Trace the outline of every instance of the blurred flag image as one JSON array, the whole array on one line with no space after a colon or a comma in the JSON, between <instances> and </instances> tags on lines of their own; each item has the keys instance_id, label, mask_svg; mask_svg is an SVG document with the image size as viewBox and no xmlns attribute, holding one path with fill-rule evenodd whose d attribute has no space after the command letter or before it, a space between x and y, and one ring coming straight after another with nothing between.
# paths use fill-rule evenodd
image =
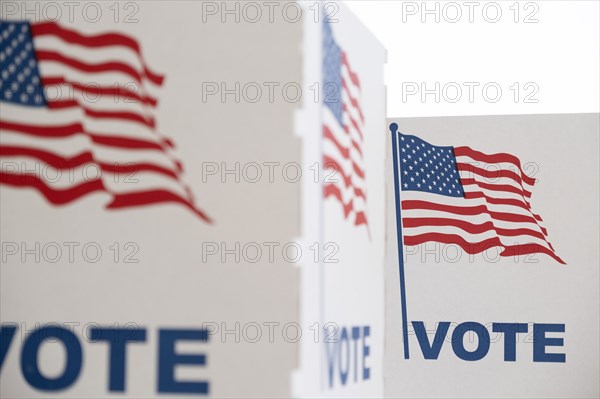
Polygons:
<instances>
[{"instance_id":1,"label":"blurred flag image","mask_svg":"<svg viewBox=\"0 0 600 399\"><path fill-rule=\"evenodd\" d=\"M2 84L0 98L2 104L0 157L4 160L0 176L0 183L13 187L34 189L54 205L66 205L95 193L109 194L108 209L125 209L164 203L181 204L207 223L211 219L197 207L191 190L183 180L183 165L173 154L174 142L160 132L155 116L160 88L165 78L152 71L144 60L139 42L133 37L119 33L84 34L52 22L30 22L2 21L0 27Z\"/></svg>"},{"instance_id":2,"label":"blurred flag image","mask_svg":"<svg viewBox=\"0 0 600 399\"><path fill-rule=\"evenodd\" d=\"M329 23L325 22L323 26L323 86L322 90L323 102L323 138L324 142L323 155L323 160L325 171L324 194L325 198L333 198L338 201L343 211L344 218L350 221L354 226L369 225L365 206L367 201L365 168L364 163L364 138L363 133L364 117L360 102L361 89L359 76L351 67L348 54L339 46L334 37Z\"/></svg>"}]
</instances>

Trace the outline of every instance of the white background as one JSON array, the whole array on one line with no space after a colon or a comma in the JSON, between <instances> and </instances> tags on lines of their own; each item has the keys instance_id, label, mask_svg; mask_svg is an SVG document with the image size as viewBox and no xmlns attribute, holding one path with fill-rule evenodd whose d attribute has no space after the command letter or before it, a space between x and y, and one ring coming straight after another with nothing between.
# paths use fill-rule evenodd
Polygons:
<instances>
[{"instance_id":1,"label":"white background","mask_svg":"<svg viewBox=\"0 0 600 399\"><path fill-rule=\"evenodd\" d=\"M426 23L421 22L423 6L421 1L344 1L388 49L388 62L385 76L388 93L388 116L393 117L508 114L566 113L599 112L599 53L600 49L599 14L599 1L519 1L519 23L514 22L513 0L496 2L502 10L502 16L497 23L486 22L482 10L490 1L478 1L473 13L474 23L469 22L469 10L462 0L454 2L462 12L462 18L454 24L447 21L454 18L456 10L446 5L447 18L444 18L444 6L450 2L427 1L425 6L432 11L438 3L440 18L439 24L435 22L435 15L426 15ZM468 101L466 86L461 100L453 104L441 98L437 104L432 94L422 103L420 96L408 97L407 101L402 101L402 82L425 82L430 89L439 81L441 87L450 82L479 82L482 86L489 82L497 82L504 91L498 103L489 103L482 98L481 91L476 89L473 104ZM536 83L540 91L534 96L539 103L523 103L525 91L520 93L520 99L516 104L509 88L516 82L523 84L530 82ZM533 17L538 23L523 23L525 17L537 9ZM408 15L402 11L413 6L419 8L416 15ZM494 9L488 5L489 20L494 18Z\"/></svg>"}]
</instances>

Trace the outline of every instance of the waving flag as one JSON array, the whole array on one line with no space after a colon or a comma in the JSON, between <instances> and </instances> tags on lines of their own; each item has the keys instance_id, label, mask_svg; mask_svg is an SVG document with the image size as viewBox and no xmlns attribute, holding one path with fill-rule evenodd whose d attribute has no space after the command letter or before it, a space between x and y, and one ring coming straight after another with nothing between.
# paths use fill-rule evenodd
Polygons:
<instances>
[{"instance_id":1,"label":"waving flag","mask_svg":"<svg viewBox=\"0 0 600 399\"><path fill-rule=\"evenodd\" d=\"M116 33L85 35L52 22L37 23L2 21L0 25L1 57L1 79L0 96L2 111L0 120L2 169L0 173L0 183L13 187L35 189L54 205L64 205L94 193L105 193L110 195L109 209L122 209L162 203L175 203L185 206L204 221L211 221L196 205L192 192L182 178L183 166L172 154L173 142L159 132L154 114L157 104L157 92L163 82L163 76L152 72L144 61L139 43L132 37Z\"/></svg>"},{"instance_id":2,"label":"waving flag","mask_svg":"<svg viewBox=\"0 0 600 399\"><path fill-rule=\"evenodd\" d=\"M324 141L323 158L325 173L324 192L325 198L333 198L340 203L345 218L351 221L355 226L368 225L366 210L366 204L367 198L363 157L363 151L364 139L362 129L364 118L360 104L361 87L359 78L350 65L348 55L336 42L329 23L325 22L323 26L323 103L323 137Z\"/></svg>"},{"instance_id":3,"label":"waving flag","mask_svg":"<svg viewBox=\"0 0 600 399\"><path fill-rule=\"evenodd\" d=\"M500 256L516 256L537 253L543 253L564 264L550 242L541 217L533 212L531 205L532 190L536 180L524 173L520 160L515 156L508 154L486 154L466 146L453 147L433 145L415 136L398 133L395 137L395 168L400 176L395 178L400 190L402 233L404 245L417 245L429 242L458 245L469 254L480 253L494 247L501 248ZM394 136L397 128L394 124L390 127Z\"/></svg>"}]
</instances>

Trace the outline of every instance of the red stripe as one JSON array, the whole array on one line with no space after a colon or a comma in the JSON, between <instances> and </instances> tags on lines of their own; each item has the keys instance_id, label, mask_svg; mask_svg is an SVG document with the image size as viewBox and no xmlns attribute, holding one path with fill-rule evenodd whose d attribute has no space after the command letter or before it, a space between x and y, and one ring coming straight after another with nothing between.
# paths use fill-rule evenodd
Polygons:
<instances>
[{"instance_id":1,"label":"red stripe","mask_svg":"<svg viewBox=\"0 0 600 399\"><path fill-rule=\"evenodd\" d=\"M403 238L405 245L413 246L422 244L426 242L437 242L445 244L455 244L461 247L467 254L475 254L480 253L494 247L503 247L503 246L498 237L493 237L479 242L473 243L468 242L461 236L454 234L432 233L426 233L413 236L405 235Z\"/></svg>"},{"instance_id":2,"label":"red stripe","mask_svg":"<svg viewBox=\"0 0 600 399\"><path fill-rule=\"evenodd\" d=\"M0 129L4 129L37 137L67 137L81 134L90 137L93 142L100 145L120 148L146 150L157 150L162 152L166 152L164 148L173 146L171 141L164 139L159 143L152 141L99 134L90 133L83 130L83 126L78 123L56 126L40 126L26 125L4 121L0 120Z\"/></svg>"},{"instance_id":3,"label":"red stripe","mask_svg":"<svg viewBox=\"0 0 600 399\"><path fill-rule=\"evenodd\" d=\"M0 183L15 187L29 187L34 188L44 195L49 202L55 205L63 205L76 200L87 194L98 191L106 191L101 180L92 180L64 189L55 189L50 187L41 179L34 175L30 174L23 175L0 172Z\"/></svg>"},{"instance_id":4,"label":"red stripe","mask_svg":"<svg viewBox=\"0 0 600 399\"><path fill-rule=\"evenodd\" d=\"M347 218L350 213L353 209L353 201L351 200L347 203L344 202L341 192L340 188L334 184L324 184L324 198L333 197L339 201L343 208L344 213L344 217Z\"/></svg>"},{"instance_id":5,"label":"red stripe","mask_svg":"<svg viewBox=\"0 0 600 399\"><path fill-rule=\"evenodd\" d=\"M72 170L87 163L92 163L98 165L101 171L126 175L138 172L150 172L162 174L175 180L179 179L178 172L153 163L136 163L132 162L126 163L109 163L98 161L94 158L92 152L86 151L72 157L66 157L46 151L31 148L12 146L0 146L0 155L5 157L18 156L33 157L57 169L64 170Z\"/></svg>"},{"instance_id":6,"label":"red stripe","mask_svg":"<svg viewBox=\"0 0 600 399\"><path fill-rule=\"evenodd\" d=\"M494 247L500 247L504 249L499 255L504 257L513 256L517 256L534 253L543 253L550 256L562 264L566 264L558 256L548 249L540 245L534 244L530 244L510 246L504 246L497 237L490 238L480 242L474 243L467 242L463 237L453 234L430 233L413 236L404 236L404 244L413 246L422 244L426 242L439 242L445 244L455 244L461 247L468 254L475 254L480 253Z\"/></svg>"},{"instance_id":7,"label":"red stripe","mask_svg":"<svg viewBox=\"0 0 600 399\"><path fill-rule=\"evenodd\" d=\"M344 181L344 185L347 189L349 187L352 191L355 197L359 197L363 198L366 202L367 198L366 197L366 193L360 188L353 186L351 181L349 185L346 185ZM327 180L326 184L329 184L336 185L335 176L330 176L326 175L326 180Z\"/></svg>"},{"instance_id":8,"label":"red stripe","mask_svg":"<svg viewBox=\"0 0 600 399\"><path fill-rule=\"evenodd\" d=\"M65 189L54 189L46 185L45 182L34 175L20 175L9 173L0 172L0 184L4 184L15 187L29 187L34 188L44 195L49 202L55 205L63 205L74 201L88 194L98 191L108 192L103 185L101 180L93 180ZM113 201L106 206L110 209L124 208L164 203L176 203L184 205L199 217L208 223L212 223L211 219L203 212L188 201L173 193L166 190L159 189L140 192L119 194L113 194Z\"/></svg>"},{"instance_id":9,"label":"red stripe","mask_svg":"<svg viewBox=\"0 0 600 399\"><path fill-rule=\"evenodd\" d=\"M324 138L329 139L338 149L342 155L346 158L350 159L350 150L344 146L336 139L331 130L327 125L323 125L323 132ZM359 154L359 155L362 160L362 151L358 143L354 140L352 138L348 132L346 133L351 141L352 145L356 150Z\"/></svg>"},{"instance_id":10,"label":"red stripe","mask_svg":"<svg viewBox=\"0 0 600 399\"><path fill-rule=\"evenodd\" d=\"M347 203L345 203L342 197L341 191L337 185L333 184L324 184L324 198L333 197L337 199L343 208L344 214L344 218L347 219L350 214L354 209L353 204L353 200L351 200ZM355 218L355 225L358 226L363 224L368 225L366 214L362 211L356 211Z\"/></svg>"},{"instance_id":11,"label":"red stripe","mask_svg":"<svg viewBox=\"0 0 600 399\"><path fill-rule=\"evenodd\" d=\"M356 175L362 179L366 178L365 177L365 173L355 161L350 157L349 150L341 145L336 139L333 135L329 128L325 124L323 132L325 138L332 142L338 149L343 157L351 162L353 170ZM336 162L337 166L340 165ZM341 166L340 169L341 171Z\"/></svg>"},{"instance_id":12,"label":"red stripe","mask_svg":"<svg viewBox=\"0 0 600 399\"><path fill-rule=\"evenodd\" d=\"M144 117L144 116L133 112L123 111L100 111L89 108L75 100L61 100L59 101L49 101L47 104L48 108L55 109L81 108L88 117L100 119L119 119L139 123L153 129L155 128L155 120L151 117Z\"/></svg>"},{"instance_id":13,"label":"red stripe","mask_svg":"<svg viewBox=\"0 0 600 399\"><path fill-rule=\"evenodd\" d=\"M506 198L497 198L488 196L482 192L465 192L465 199L474 199L481 198L485 199L488 203L497 205L501 205L516 206L529 211L536 220L542 222L543 220L539 215L532 213L529 204L519 200Z\"/></svg>"},{"instance_id":14,"label":"red stripe","mask_svg":"<svg viewBox=\"0 0 600 399\"><path fill-rule=\"evenodd\" d=\"M457 162L456 166L459 171L467 172L478 175L487 179L508 178L513 180L519 184L523 192L527 193L530 198L531 192L527 190L523 187L523 182L520 176L513 172L509 170L504 169L500 170L486 170L482 168L477 167L471 164L459 163ZM495 184L494 182L489 184Z\"/></svg>"},{"instance_id":15,"label":"red stripe","mask_svg":"<svg viewBox=\"0 0 600 399\"><path fill-rule=\"evenodd\" d=\"M528 176L522 169L520 160L516 157L510 154L503 153L493 154L485 154L481 152L474 150L469 147L465 146L464 146L454 148L454 153L456 157L463 156L467 156L475 160L487 163L499 163L504 162L511 163L518 167L521 174L522 179L528 184L532 186L535 184L535 179Z\"/></svg>"},{"instance_id":16,"label":"red stripe","mask_svg":"<svg viewBox=\"0 0 600 399\"><path fill-rule=\"evenodd\" d=\"M511 256L519 256L536 253L542 253L547 255L551 257L561 264L565 265L566 263L557 255L555 253L540 245L532 243L528 243L528 244L508 246L505 247L503 252L499 255L506 257Z\"/></svg>"},{"instance_id":17,"label":"red stripe","mask_svg":"<svg viewBox=\"0 0 600 399\"><path fill-rule=\"evenodd\" d=\"M509 229L498 227L489 221L481 224L474 224L463 220L444 218L403 218L402 222L404 228L414 228L426 226L450 226L459 228L470 234L481 234L489 231L493 231L501 236L513 237L522 235L536 237L546 242L552 250L553 249L550 243L547 241L545 236L540 232L525 228Z\"/></svg>"},{"instance_id":18,"label":"red stripe","mask_svg":"<svg viewBox=\"0 0 600 399\"><path fill-rule=\"evenodd\" d=\"M356 186L353 181L351 176L345 173L343 169L339 163L334 159L324 154L324 169L327 170L328 169L334 172L333 176L327 174L326 179L330 182L335 182L337 177L341 175L345 187L351 187L354 193L358 197L362 197L366 200L366 195L363 190Z\"/></svg>"},{"instance_id":19,"label":"red stripe","mask_svg":"<svg viewBox=\"0 0 600 399\"><path fill-rule=\"evenodd\" d=\"M57 52L42 50L36 50L36 56L39 61L55 61L87 73L93 73L116 72L123 73L135 79L137 83L142 84L143 78L150 79L147 75L138 71L129 65L119 62L114 61L94 64L85 62L72 58L68 57Z\"/></svg>"},{"instance_id":20,"label":"red stripe","mask_svg":"<svg viewBox=\"0 0 600 399\"><path fill-rule=\"evenodd\" d=\"M537 225L536 220L532 217L526 215L522 215L510 213L490 211L486 205L463 207L449 205L419 200L404 200L401 202L403 210L417 210L424 209L445 212L460 215L466 215L471 216L483 214L487 214L494 219L504 221L519 223L531 223ZM539 227L546 236L547 234L544 228Z\"/></svg>"},{"instance_id":21,"label":"red stripe","mask_svg":"<svg viewBox=\"0 0 600 399\"><path fill-rule=\"evenodd\" d=\"M204 212L200 210L187 200L172 192L161 189L153 190L119 194L115 194L112 202L107 205L107 208L112 209L116 209L151 205L165 203L177 203L185 206L206 222L208 223L212 223L212 221Z\"/></svg>"},{"instance_id":22,"label":"red stripe","mask_svg":"<svg viewBox=\"0 0 600 399\"><path fill-rule=\"evenodd\" d=\"M361 121L364 125L364 116L358 100L353 97L347 86L346 81L342 78L341 83L342 81L342 89L345 90L348 96L350 102L355 110L358 112Z\"/></svg>"},{"instance_id":23,"label":"red stripe","mask_svg":"<svg viewBox=\"0 0 600 399\"><path fill-rule=\"evenodd\" d=\"M530 208L525 202L515 199L490 197L482 192L478 191L477 192L465 192L464 194L466 199L475 199L482 198L486 200L486 202L497 205L506 205L519 207L529 212Z\"/></svg>"},{"instance_id":24,"label":"red stripe","mask_svg":"<svg viewBox=\"0 0 600 399\"><path fill-rule=\"evenodd\" d=\"M323 128L323 135L325 139L327 139L334 144L342 156L347 159L350 159L350 153L349 149L345 147L340 143L338 141L335 137L331 131L328 126L324 125Z\"/></svg>"},{"instance_id":25,"label":"red stripe","mask_svg":"<svg viewBox=\"0 0 600 399\"><path fill-rule=\"evenodd\" d=\"M31 24L31 32L33 37L37 37L47 35L51 35L59 37L67 43L72 43L87 47L93 48L113 46L119 46L126 47L134 51L137 55L144 69L144 74L149 80L158 85L162 85L163 77L149 70L142 56L140 45L136 40L128 36L116 33L108 33L96 35L84 35L73 30L66 29L53 22L43 22Z\"/></svg>"},{"instance_id":26,"label":"red stripe","mask_svg":"<svg viewBox=\"0 0 600 399\"><path fill-rule=\"evenodd\" d=\"M350 66L347 55L345 51L342 51L342 64L346 66L348 70L350 77L351 80L354 85L360 89L360 83L358 75L354 72Z\"/></svg>"},{"instance_id":27,"label":"red stripe","mask_svg":"<svg viewBox=\"0 0 600 399\"><path fill-rule=\"evenodd\" d=\"M171 141L162 139L161 144L150 141L114 136L101 135L83 132L89 135L93 142L100 145L118 148L137 150L157 150L166 153L165 147L173 147Z\"/></svg>"},{"instance_id":28,"label":"red stripe","mask_svg":"<svg viewBox=\"0 0 600 399\"><path fill-rule=\"evenodd\" d=\"M511 185L496 184L492 184L481 182L471 178L461 178L461 183L464 187L464 185L476 185L481 188L499 192L508 192L516 194L524 197L531 198L531 193L520 189Z\"/></svg>"},{"instance_id":29,"label":"red stripe","mask_svg":"<svg viewBox=\"0 0 600 399\"><path fill-rule=\"evenodd\" d=\"M141 95L134 91L120 85L117 87L101 86L93 83L85 84L69 81L62 77L44 77L42 80L42 86L47 87L53 85L67 85L72 87L83 93L93 96L93 98L101 98L105 96L113 97L115 99L128 99L134 102L142 103L155 108L157 104L157 99L147 95ZM137 87L137 91L141 88Z\"/></svg>"},{"instance_id":30,"label":"red stripe","mask_svg":"<svg viewBox=\"0 0 600 399\"><path fill-rule=\"evenodd\" d=\"M363 224L368 226L368 223L366 215L364 212L361 211L356 213L355 222L355 226L359 226Z\"/></svg>"},{"instance_id":31,"label":"red stripe","mask_svg":"<svg viewBox=\"0 0 600 399\"><path fill-rule=\"evenodd\" d=\"M351 124L357 132L362 142L364 139L363 134L358 124L352 117L348 112L347 108L345 104L343 104L342 107L343 111L345 112L349 119ZM343 129L347 132L346 133L350 134L349 128L346 124Z\"/></svg>"},{"instance_id":32,"label":"red stripe","mask_svg":"<svg viewBox=\"0 0 600 399\"><path fill-rule=\"evenodd\" d=\"M330 180L334 179L340 176L343 179L345 187L358 187L354 185L352 177L344 172L344 170L338 162L334 159L328 155L324 155L323 160L324 165L324 169L329 169L334 172L334 176L325 176Z\"/></svg>"}]
</instances>

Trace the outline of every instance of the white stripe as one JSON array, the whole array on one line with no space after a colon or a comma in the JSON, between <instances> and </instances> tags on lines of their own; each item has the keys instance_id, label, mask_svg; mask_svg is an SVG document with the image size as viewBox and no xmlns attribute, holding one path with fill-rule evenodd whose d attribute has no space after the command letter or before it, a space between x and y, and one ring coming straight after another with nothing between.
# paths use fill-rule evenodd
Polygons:
<instances>
[{"instance_id":1,"label":"white stripe","mask_svg":"<svg viewBox=\"0 0 600 399\"><path fill-rule=\"evenodd\" d=\"M160 138L155 131L139 123L122 120L117 120L106 118L92 118L85 116L84 111L78 108L60 109L50 109L43 107L26 107L16 104L2 103L2 120L27 125L32 125L31 121L35 121L35 126L45 127L81 123L86 131L94 134L112 136L119 136L125 138L142 139L156 143L160 143Z\"/></svg>"},{"instance_id":2,"label":"white stripe","mask_svg":"<svg viewBox=\"0 0 600 399\"><path fill-rule=\"evenodd\" d=\"M90 64L96 64L108 62L117 62L125 64L135 69L139 72L143 72L143 66L137 54L128 47L113 45L105 47L87 47L74 43L66 42L55 36L45 35L33 38L36 51L46 51L59 53L69 58L75 59ZM151 69L152 72L158 73Z\"/></svg>"},{"instance_id":3,"label":"white stripe","mask_svg":"<svg viewBox=\"0 0 600 399\"><path fill-rule=\"evenodd\" d=\"M84 85L88 84L105 87L119 87L135 91L141 94L148 94L156 100L160 93L160 88L147 84L141 85L131 76L117 71L113 72L106 72L90 73L81 71L56 61L39 61L40 75L43 77L61 77L70 82L77 82Z\"/></svg>"}]
</instances>

